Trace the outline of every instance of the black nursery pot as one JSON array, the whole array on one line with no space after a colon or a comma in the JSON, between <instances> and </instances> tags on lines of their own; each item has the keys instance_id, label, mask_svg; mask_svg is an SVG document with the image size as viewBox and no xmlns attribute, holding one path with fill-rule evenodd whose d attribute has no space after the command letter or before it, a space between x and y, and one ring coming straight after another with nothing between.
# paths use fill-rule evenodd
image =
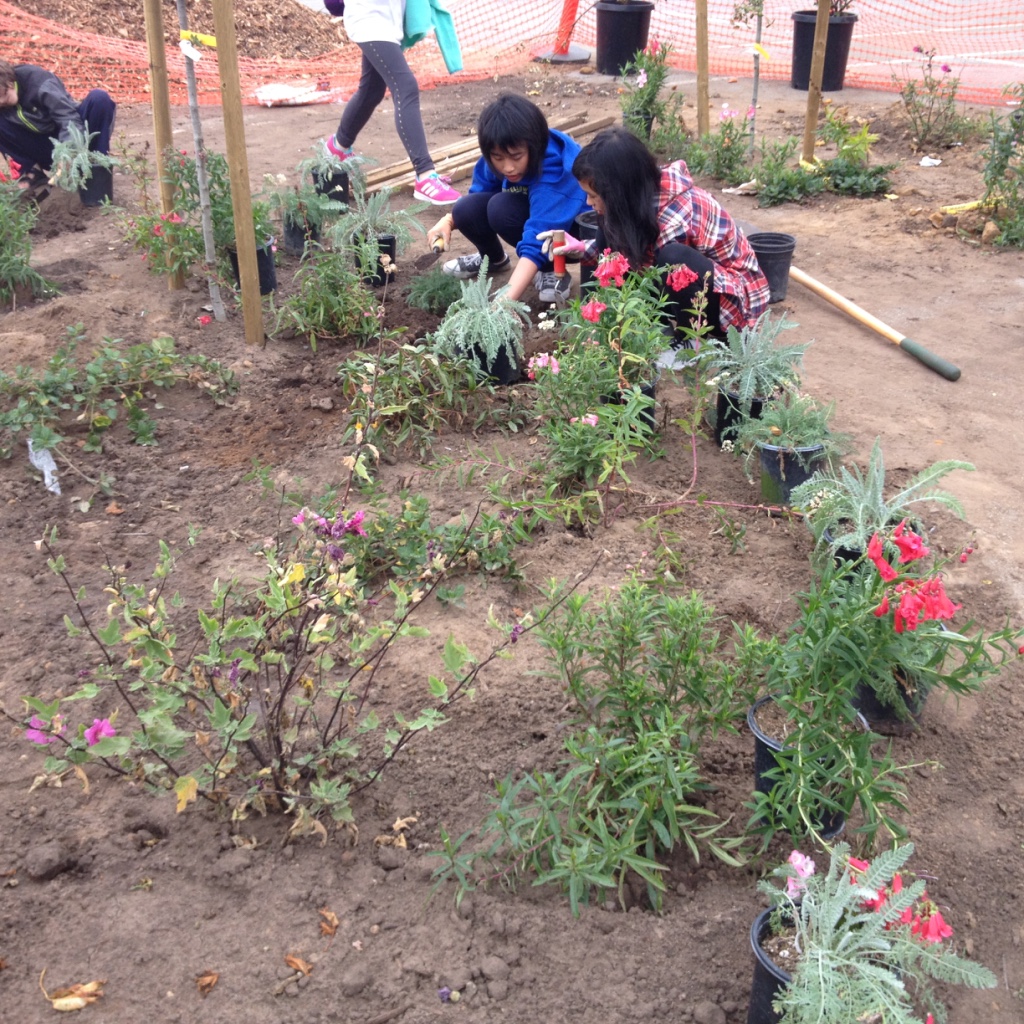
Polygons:
<instances>
[{"instance_id":1,"label":"black nursery pot","mask_svg":"<svg viewBox=\"0 0 1024 1024\"><path fill-rule=\"evenodd\" d=\"M308 243L317 243L320 239L320 233L318 228L303 221L294 221L286 216L283 220L283 234L282 245L285 251L292 255L299 256L304 255Z\"/></svg>"},{"instance_id":2,"label":"black nursery pot","mask_svg":"<svg viewBox=\"0 0 1024 1024\"><path fill-rule=\"evenodd\" d=\"M584 241L598 238L598 215L595 211L589 210L578 215L574 223L574 232L577 238ZM581 290L594 279L594 266L580 263L580 284Z\"/></svg>"},{"instance_id":3,"label":"black nursery pot","mask_svg":"<svg viewBox=\"0 0 1024 1024\"><path fill-rule=\"evenodd\" d=\"M78 190L79 197L83 206L90 207L100 207L105 201L112 202L113 196L113 173L111 168L97 166L92 168L91 176L83 187Z\"/></svg>"},{"instance_id":4,"label":"black nursery pot","mask_svg":"<svg viewBox=\"0 0 1024 1024\"><path fill-rule=\"evenodd\" d=\"M716 404L716 414L714 428L714 438L716 445L720 448L724 440L735 440L738 427L744 418L738 392L719 391ZM753 397L751 404L749 418L754 419L760 418L766 400L762 397Z\"/></svg>"},{"instance_id":5,"label":"black nursery pot","mask_svg":"<svg viewBox=\"0 0 1024 1024\"><path fill-rule=\"evenodd\" d=\"M651 15L655 4L647 0L627 0L627 2L596 2L596 34L595 65L598 73L610 75L621 75L625 66L633 60L637 52L647 47Z\"/></svg>"},{"instance_id":6,"label":"black nursery pot","mask_svg":"<svg viewBox=\"0 0 1024 1024\"><path fill-rule=\"evenodd\" d=\"M311 178L317 193L337 201L348 204L350 197L350 182L349 175L344 171L337 171L329 175L323 175L311 171Z\"/></svg>"},{"instance_id":7,"label":"black nursery pot","mask_svg":"<svg viewBox=\"0 0 1024 1024\"><path fill-rule=\"evenodd\" d=\"M274 247L275 239L271 238L256 249L257 266L259 278L260 295L272 294L276 289L276 270L274 256ZM229 247L227 251L236 282L240 288L240 282L237 249Z\"/></svg>"},{"instance_id":8,"label":"black nursery pot","mask_svg":"<svg viewBox=\"0 0 1024 1024\"><path fill-rule=\"evenodd\" d=\"M780 232L763 232L751 234L747 239L757 258L760 267L768 281L770 292L769 304L775 304L786 299L788 288L789 273L796 244L795 236Z\"/></svg>"},{"instance_id":9,"label":"black nursery pot","mask_svg":"<svg viewBox=\"0 0 1024 1024\"><path fill-rule=\"evenodd\" d=\"M379 253L375 270L372 275L368 273L369 267L361 267L364 273L363 282L371 287L382 287L389 279L393 280L395 275L389 275L385 273L384 264L381 258L386 254L394 266L397 254L397 241L395 235L388 234L377 236Z\"/></svg>"},{"instance_id":10,"label":"black nursery pot","mask_svg":"<svg viewBox=\"0 0 1024 1024\"><path fill-rule=\"evenodd\" d=\"M824 448L821 444L787 449L765 443L760 443L761 489L762 498L770 504L782 506L789 505L792 489L810 478L825 459Z\"/></svg>"},{"instance_id":11,"label":"black nursery pot","mask_svg":"<svg viewBox=\"0 0 1024 1024\"><path fill-rule=\"evenodd\" d=\"M822 85L822 92L842 90L844 83L852 37L857 14L845 13L829 17ZM817 15L815 10L793 12L793 54L791 76L791 86L799 90L808 91Z\"/></svg>"},{"instance_id":12,"label":"black nursery pot","mask_svg":"<svg viewBox=\"0 0 1024 1024\"><path fill-rule=\"evenodd\" d=\"M777 768L779 763L775 755L784 749L783 744L777 740L766 735L758 725L756 716L761 707L774 700L773 696L769 695L759 699L747 712L747 723L754 737L755 743L754 771L756 792L770 794L776 784L775 780L768 777L768 773ZM840 811L834 811L818 821L818 831L823 839L828 840L834 839L844 831L846 820L845 815ZM862 725L867 729L867 723L863 720Z\"/></svg>"},{"instance_id":13,"label":"black nursery pot","mask_svg":"<svg viewBox=\"0 0 1024 1024\"><path fill-rule=\"evenodd\" d=\"M791 976L775 964L768 956L761 945L770 933L770 925L771 909L766 909L759 914L751 926L750 941L755 960L754 975L748 1007L747 1024L777 1024L781 1017L774 1009L772 1004L781 989L790 983Z\"/></svg>"},{"instance_id":14,"label":"black nursery pot","mask_svg":"<svg viewBox=\"0 0 1024 1024\"><path fill-rule=\"evenodd\" d=\"M887 736L907 736L913 733L920 723L927 694L919 688L906 702L906 717L901 717L896 709L881 701L873 688L869 685L862 682L856 686L851 701L852 705L867 721L874 732Z\"/></svg>"},{"instance_id":15,"label":"black nursery pot","mask_svg":"<svg viewBox=\"0 0 1024 1024\"><path fill-rule=\"evenodd\" d=\"M520 379L521 371L517 360L510 359L506 345L502 347L497 353L493 362L488 364L484 353L478 347L474 347L470 357L476 362L482 375L487 377L499 385L508 385L516 383Z\"/></svg>"}]
</instances>

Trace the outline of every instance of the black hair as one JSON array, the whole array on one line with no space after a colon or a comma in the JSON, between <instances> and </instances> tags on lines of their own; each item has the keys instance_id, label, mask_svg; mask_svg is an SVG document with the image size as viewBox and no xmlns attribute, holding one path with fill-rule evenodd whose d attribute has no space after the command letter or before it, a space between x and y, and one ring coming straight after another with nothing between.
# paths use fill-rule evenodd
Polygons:
<instances>
[{"instance_id":1,"label":"black hair","mask_svg":"<svg viewBox=\"0 0 1024 1024\"><path fill-rule=\"evenodd\" d=\"M622 253L635 268L649 265L659 232L657 215L661 173L657 160L641 140L621 126L612 126L601 131L577 155L571 172L603 200L605 207L603 225L605 238L611 248Z\"/></svg>"},{"instance_id":2,"label":"black hair","mask_svg":"<svg viewBox=\"0 0 1024 1024\"><path fill-rule=\"evenodd\" d=\"M481 153L490 164L490 154L496 150L508 151L525 145L529 153L528 174L532 176L539 173L549 141L549 128L545 116L537 106L518 94L503 92L481 112L477 127L478 142Z\"/></svg>"},{"instance_id":3,"label":"black hair","mask_svg":"<svg viewBox=\"0 0 1024 1024\"><path fill-rule=\"evenodd\" d=\"M16 84L15 70L14 66L7 61L0 59L0 89L5 90Z\"/></svg>"}]
</instances>

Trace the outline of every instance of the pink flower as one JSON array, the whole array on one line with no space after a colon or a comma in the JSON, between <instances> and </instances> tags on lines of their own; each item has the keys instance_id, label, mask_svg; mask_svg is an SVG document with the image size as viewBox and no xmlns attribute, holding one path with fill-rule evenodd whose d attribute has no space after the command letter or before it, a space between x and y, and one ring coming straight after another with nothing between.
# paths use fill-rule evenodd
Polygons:
<instances>
[{"instance_id":1,"label":"pink flower","mask_svg":"<svg viewBox=\"0 0 1024 1024\"><path fill-rule=\"evenodd\" d=\"M893 581L897 578L898 574L884 558L881 538L876 532L869 542L867 550L867 556L875 565L882 579L887 582Z\"/></svg>"},{"instance_id":2,"label":"pink flower","mask_svg":"<svg viewBox=\"0 0 1024 1024\"><path fill-rule=\"evenodd\" d=\"M162 236L164 232L162 225L154 225L152 229L153 235L158 236Z\"/></svg>"},{"instance_id":3,"label":"pink flower","mask_svg":"<svg viewBox=\"0 0 1024 1024\"><path fill-rule=\"evenodd\" d=\"M911 530L906 529L906 518L895 528L892 539L900 550L901 554L898 561L902 564L910 562L930 554L930 549L924 546L922 538Z\"/></svg>"},{"instance_id":4,"label":"pink flower","mask_svg":"<svg viewBox=\"0 0 1024 1024\"><path fill-rule=\"evenodd\" d=\"M607 305L596 300L592 299L581 307L581 315L587 320L591 322L596 323L600 320L601 314L607 309Z\"/></svg>"},{"instance_id":5,"label":"pink flower","mask_svg":"<svg viewBox=\"0 0 1024 1024\"><path fill-rule=\"evenodd\" d=\"M209 315L202 315L197 318L197 321L201 326L205 326L212 322L213 318Z\"/></svg>"},{"instance_id":6,"label":"pink flower","mask_svg":"<svg viewBox=\"0 0 1024 1024\"><path fill-rule=\"evenodd\" d=\"M668 274L666 280L668 287L674 291L680 291L687 287L698 279L698 275L689 267L683 264L672 271Z\"/></svg>"},{"instance_id":7,"label":"pink flower","mask_svg":"<svg viewBox=\"0 0 1024 1024\"><path fill-rule=\"evenodd\" d=\"M116 731L109 720L105 718L103 719L93 719L93 725L85 730L84 737L88 746L91 747L97 744L105 737L113 737L117 735Z\"/></svg>"},{"instance_id":8,"label":"pink flower","mask_svg":"<svg viewBox=\"0 0 1024 1024\"><path fill-rule=\"evenodd\" d=\"M968 555L966 551L963 551L960 556L959 559L962 565L968 561Z\"/></svg>"},{"instance_id":9,"label":"pink flower","mask_svg":"<svg viewBox=\"0 0 1024 1024\"><path fill-rule=\"evenodd\" d=\"M344 521L344 533L354 533L360 536L367 536L366 532L362 526L365 516L365 510L360 510Z\"/></svg>"},{"instance_id":10,"label":"pink flower","mask_svg":"<svg viewBox=\"0 0 1024 1024\"><path fill-rule=\"evenodd\" d=\"M622 287L624 283L624 275L630 268L628 261L621 253L612 253L611 248L606 248L596 268L594 273L601 287L607 287L612 279L618 287Z\"/></svg>"},{"instance_id":11,"label":"pink flower","mask_svg":"<svg viewBox=\"0 0 1024 1024\"><path fill-rule=\"evenodd\" d=\"M917 918L912 926L912 934L916 935L928 942L937 943L953 935L953 930L944 920L940 911L936 910L924 920Z\"/></svg>"},{"instance_id":12,"label":"pink flower","mask_svg":"<svg viewBox=\"0 0 1024 1024\"><path fill-rule=\"evenodd\" d=\"M578 422L591 427L596 427L599 421L597 415L593 413L578 417L571 417L569 423L576 423Z\"/></svg>"},{"instance_id":13,"label":"pink flower","mask_svg":"<svg viewBox=\"0 0 1024 1024\"><path fill-rule=\"evenodd\" d=\"M737 117L739 112L735 110L730 109L726 103L720 113L720 121L725 122L733 119Z\"/></svg>"},{"instance_id":14,"label":"pink flower","mask_svg":"<svg viewBox=\"0 0 1024 1024\"><path fill-rule=\"evenodd\" d=\"M884 595L881 602L874 610L875 617L881 617L887 614L889 610L889 599L887 595Z\"/></svg>"},{"instance_id":15,"label":"pink flower","mask_svg":"<svg viewBox=\"0 0 1024 1024\"><path fill-rule=\"evenodd\" d=\"M553 375L558 375L560 371L560 366L558 360L554 357L547 353L542 353L530 358L528 365L528 378L532 380L536 377L535 371L540 368L546 368L550 370Z\"/></svg>"},{"instance_id":16,"label":"pink flower","mask_svg":"<svg viewBox=\"0 0 1024 1024\"><path fill-rule=\"evenodd\" d=\"M951 73L951 67L947 64L943 64L941 67L941 71L946 74Z\"/></svg>"},{"instance_id":17,"label":"pink flower","mask_svg":"<svg viewBox=\"0 0 1024 1024\"><path fill-rule=\"evenodd\" d=\"M922 53L924 52L923 48L919 45L915 45L913 48L913 52L918 53Z\"/></svg>"},{"instance_id":18,"label":"pink flower","mask_svg":"<svg viewBox=\"0 0 1024 1024\"><path fill-rule=\"evenodd\" d=\"M796 850L792 850L787 862L795 869L796 877L787 877L786 889L788 896L795 897L806 889L806 879L815 873L815 861Z\"/></svg>"},{"instance_id":19,"label":"pink flower","mask_svg":"<svg viewBox=\"0 0 1024 1024\"><path fill-rule=\"evenodd\" d=\"M50 735L43 731L46 727L48 723L36 716L32 716L30 720L30 728L26 729L24 734L25 738L34 743L41 745L47 745L57 741L57 735Z\"/></svg>"},{"instance_id":20,"label":"pink flower","mask_svg":"<svg viewBox=\"0 0 1024 1024\"><path fill-rule=\"evenodd\" d=\"M848 863L850 868L855 871L862 872L866 872L870 866L870 862L854 857L848 857Z\"/></svg>"},{"instance_id":21,"label":"pink flower","mask_svg":"<svg viewBox=\"0 0 1024 1024\"><path fill-rule=\"evenodd\" d=\"M291 521L294 525L301 526L305 520L305 516L304 512L300 512L292 518Z\"/></svg>"},{"instance_id":22,"label":"pink flower","mask_svg":"<svg viewBox=\"0 0 1024 1024\"><path fill-rule=\"evenodd\" d=\"M657 58L661 48L660 40L655 36L650 42L645 51L647 55L653 58Z\"/></svg>"}]
</instances>

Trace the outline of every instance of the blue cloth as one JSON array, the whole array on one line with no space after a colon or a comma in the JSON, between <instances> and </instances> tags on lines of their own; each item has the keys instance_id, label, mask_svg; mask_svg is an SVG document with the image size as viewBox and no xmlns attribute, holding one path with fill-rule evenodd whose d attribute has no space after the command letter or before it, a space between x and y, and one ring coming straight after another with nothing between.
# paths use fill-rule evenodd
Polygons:
<instances>
[{"instance_id":1,"label":"blue cloth","mask_svg":"<svg viewBox=\"0 0 1024 1024\"><path fill-rule=\"evenodd\" d=\"M442 0L406 0L404 19L404 35L401 44L404 50L410 48L433 31L449 74L453 74L463 69L462 56L452 16L443 5Z\"/></svg>"},{"instance_id":2,"label":"blue cloth","mask_svg":"<svg viewBox=\"0 0 1024 1024\"><path fill-rule=\"evenodd\" d=\"M539 232L558 229L571 230L576 217L587 208L587 197L572 173L572 166L581 148L569 135L550 129L548 144L539 173L522 179L512 185L504 178L495 173L486 159L482 157L476 164L469 192L525 191L529 199L529 216L524 226L522 238L515 247L519 258L528 258L538 266L544 266L549 262L542 252L542 244L536 237Z\"/></svg>"}]
</instances>

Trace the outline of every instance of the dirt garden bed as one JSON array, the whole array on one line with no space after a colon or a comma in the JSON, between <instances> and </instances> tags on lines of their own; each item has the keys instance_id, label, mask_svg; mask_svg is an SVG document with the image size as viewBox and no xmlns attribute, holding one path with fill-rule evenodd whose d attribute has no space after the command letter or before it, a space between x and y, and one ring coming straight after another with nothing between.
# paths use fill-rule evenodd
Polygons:
<instances>
[{"instance_id":1,"label":"dirt garden bed","mask_svg":"<svg viewBox=\"0 0 1024 1024\"><path fill-rule=\"evenodd\" d=\"M511 660L490 665L445 726L419 737L357 802L358 843L349 829L283 844L287 824L279 815L228 824L202 808L176 815L173 795L157 797L89 768L87 791L75 776L33 789L43 759L16 727L3 726L0 855L0 1003L22 1024L50 1019L40 988L103 978L106 995L83 1014L91 1020L273 1024L465 1021L667 1021L734 1024L744 1021L752 968L747 932L761 905L753 884L764 863L784 859L792 844L776 837L766 859L739 870L680 851L669 861L663 913L590 904L577 919L554 888L480 889L455 906L454 889L430 882L442 828L457 836L483 818L496 779L557 766L571 712L561 686L543 675L543 651L526 636ZM47 493L21 442L0 469L6 615L0 625L3 706L19 715L25 693L48 699L72 689L89 656L63 629L69 601L34 544L48 524L57 526L71 574L99 609L106 563L147 579L162 540L184 552L174 585L193 600L213 582L260 571L259 548L288 518L248 475L258 462L275 486L312 497L340 483L347 400L336 366L352 349L277 337L261 349L246 348L240 314L202 326L205 286L170 292L119 238L114 219L56 194L42 205L32 263L62 286L62 295L0 316L3 370L44 364L72 324L83 323L90 344L111 336L135 343L169 333L182 351L222 360L238 376L239 393L220 406L180 385L152 401L158 444L136 447L120 425L108 433L100 456L69 446L58 467L63 494ZM903 480L940 457L971 460L978 471L948 478L967 509L967 523L939 514L928 522L930 545L953 555L970 540L977 552L951 572L946 587L969 615L990 627L1021 616L1024 581L1018 488L1024 465L1018 378L1024 286L1019 253L980 247L928 221L934 209L979 195L981 158L971 146L941 152L942 166L923 169L906 143L891 94L844 93L836 98L882 133L876 159L898 161L893 200L835 198L761 211L750 197L726 197L731 212L748 224L797 235L795 264L961 367L962 380L951 384L792 283L784 307L812 344L806 360L806 388L838 405L837 422L856 437L861 458L880 435L890 473ZM681 585L699 590L722 617L774 631L792 621L794 596L809 582L810 536L800 523L764 514L737 461L699 440L697 495L729 506L685 505L650 529L648 507L681 495L694 471L688 439L673 423L688 401L680 383L658 388L665 457L638 464L632 487L604 523L584 531L549 522L517 552L519 583L471 573L457 602L430 602L420 619L430 638L401 644L382 682L382 712L423 691L450 633L483 657L496 642L486 612L510 623L539 601L539 586L593 568L586 590L617 588L635 569L654 569L663 541L682 567ZM1012 1024L1024 1014L1024 920L1021 666L1012 665L976 699L928 702L920 731L896 741L908 778L915 863L967 952L997 973L998 990L949 992L950 1019ZM452 86L423 95L428 138L438 146L470 133L480 107L502 87L527 91L551 114L617 110L614 82L600 76L530 67L515 79ZM246 110L251 177L290 172L314 140L335 127L337 107ZM426 495L434 522L447 522L479 504L483 481L462 487L407 451L387 451L378 473L388 491ZM744 728L709 747L707 805L741 829L752 782L752 739ZM456 463L493 451L522 465L537 454L533 424L511 434L488 416L436 436L432 460ZM776 84L762 89L761 125L772 135L800 133L805 95ZM358 141L382 165L402 157L386 104ZM385 323L417 337L431 322L392 294ZM147 108L119 110L118 128L128 142L143 143L152 132ZM750 83L715 81L713 102L745 110ZM374 845L411 816L405 851ZM281 255L278 280L286 293L298 262ZM190 148L187 111L176 110L175 139ZM334 939L321 935L321 908L338 916ZM115 176L116 200L135 203L127 178ZM220 978L204 1000L195 981L208 971ZM223 131L207 113L208 144L220 149ZM285 964L289 954L314 964L307 978ZM85 478L112 477L110 495L98 495ZM441 1002L441 985L463 990L459 1004ZM203 528L194 548L187 545L190 524Z\"/></svg>"}]
</instances>

